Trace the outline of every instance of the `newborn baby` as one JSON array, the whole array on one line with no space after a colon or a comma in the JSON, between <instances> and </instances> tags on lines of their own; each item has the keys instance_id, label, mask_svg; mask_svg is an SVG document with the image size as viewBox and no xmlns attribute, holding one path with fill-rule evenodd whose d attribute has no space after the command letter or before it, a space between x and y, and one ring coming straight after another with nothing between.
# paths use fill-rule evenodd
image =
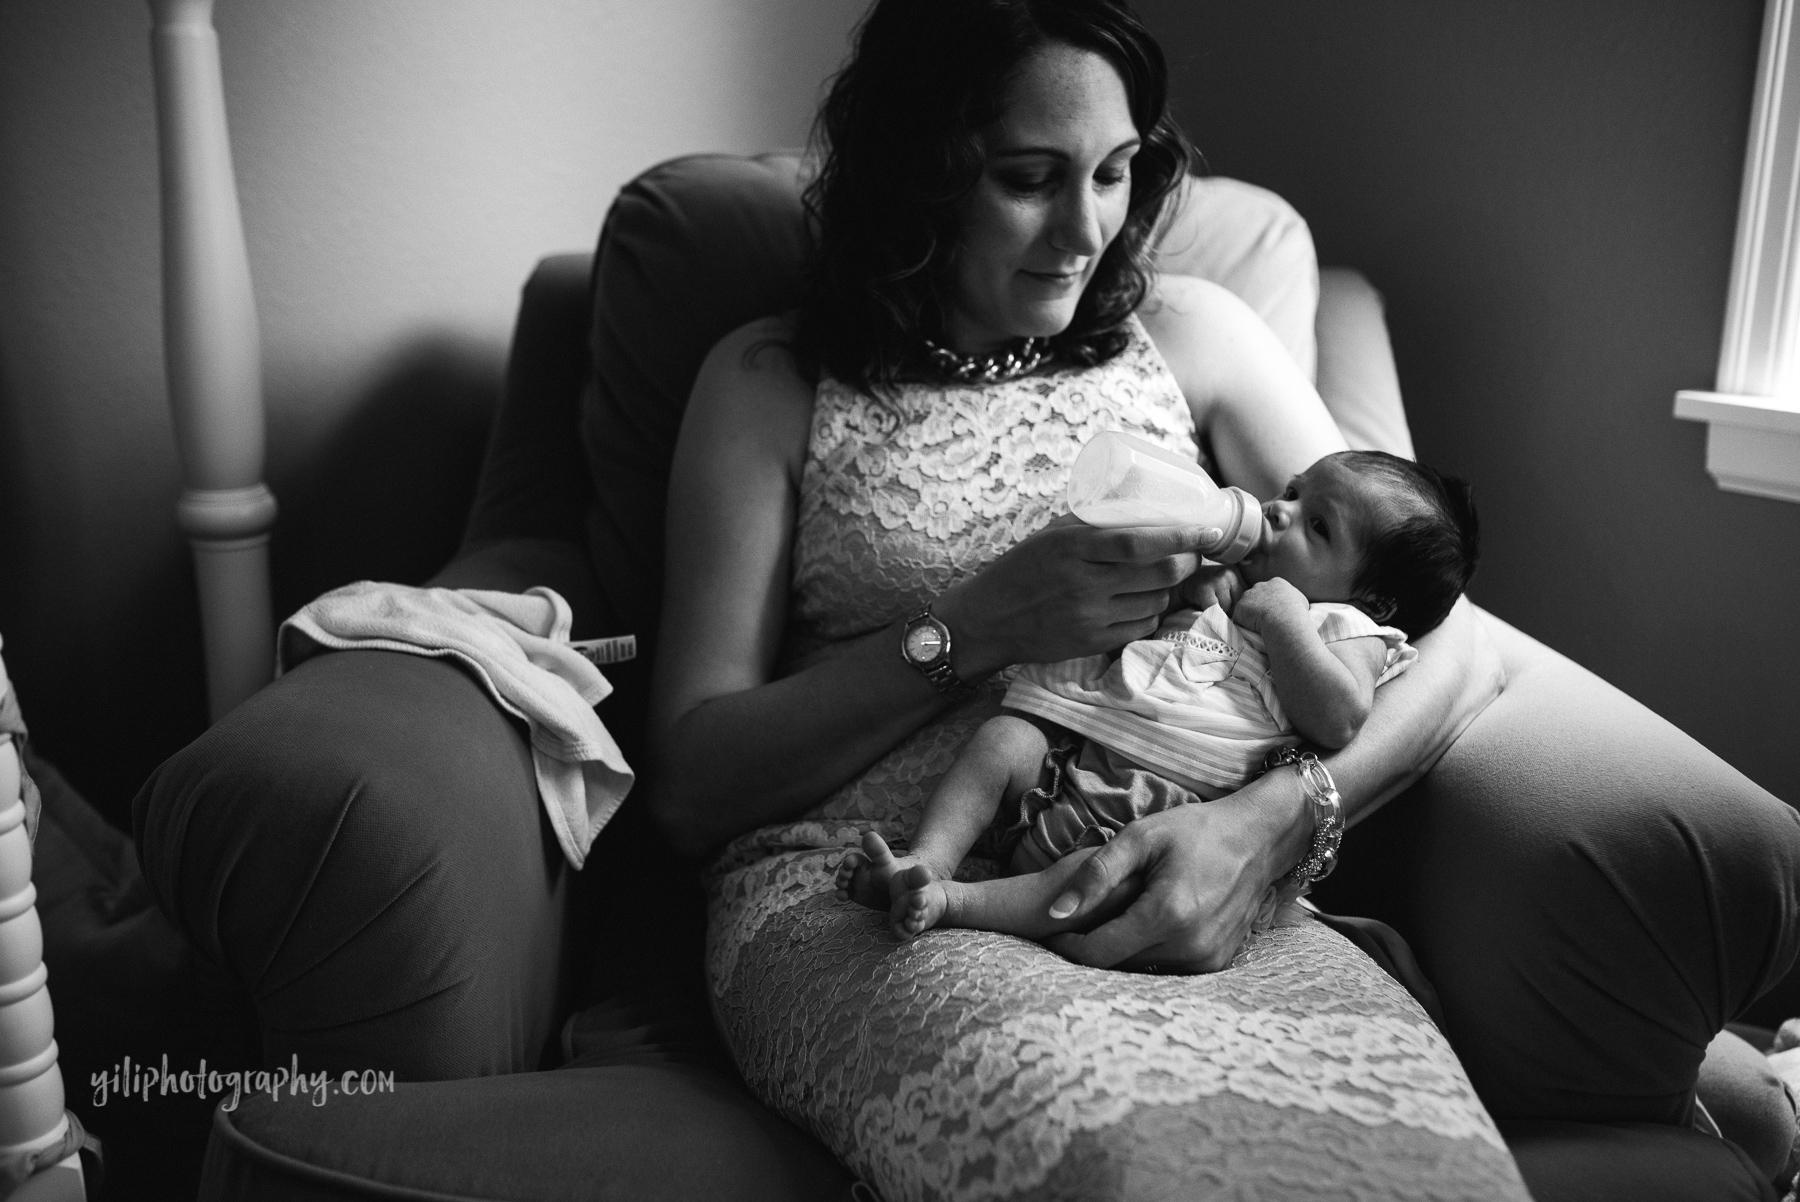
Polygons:
<instances>
[{"instance_id":1,"label":"newborn baby","mask_svg":"<svg viewBox=\"0 0 1800 1202\"><path fill-rule=\"evenodd\" d=\"M898 857L874 831L842 858L836 878L838 896L889 911L895 932L907 938L939 925L999 931L1038 939L1071 928L1068 909L1053 909L1080 862L1136 817L1232 793L1258 772L1270 751L1302 741L1333 750L1351 741L1370 712L1374 690L1417 658L1409 642L1439 624L1462 592L1478 560L1478 523L1465 482L1385 453L1351 451L1321 458L1263 508L1264 536L1237 568L1208 566L1182 586L1186 606L1169 612L1156 632L1116 653L1024 667L1004 698L1007 711L978 728L928 801L908 854ZM1001 812L1007 816L1000 854L1011 876L977 883L952 880L956 867ZM1266 927L1284 897L1272 890L1257 921Z\"/></svg>"}]
</instances>

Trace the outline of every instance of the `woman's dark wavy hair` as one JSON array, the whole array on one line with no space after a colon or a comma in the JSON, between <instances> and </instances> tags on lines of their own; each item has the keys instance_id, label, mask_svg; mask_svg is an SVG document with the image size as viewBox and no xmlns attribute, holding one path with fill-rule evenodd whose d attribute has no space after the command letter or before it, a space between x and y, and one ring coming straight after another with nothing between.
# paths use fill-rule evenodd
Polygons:
<instances>
[{"instance_id":1,"label":"woman's dark wavy hair","mask_svg":"<svg viewBox=\"0 0 1800 1202\"><path fill-rule=\"evenodd\" d=\"M1116 69L1125 86L1131 117L1143 143L1132 163L1128 216L1097 267L1068 328L1050 340L1056 361L1090 366L1117 355L1129 340L1123 324L1151 287L1153 239L1168 200L1198 157L1166 109L1166 62L1156 42L1123 0L878 0L857 28L852 55L832 83L814 125L813 150L818 169L802 196L815 241L809 276L791 348L808 376L828 374L871 395L890 395L896 381L934 376L921 339L942 337L961 204L984 170L978 132L1001 116L1007 89L1028 55L1046 44L1061 43L1100 54Z\"/></svg>"}]
</instances>

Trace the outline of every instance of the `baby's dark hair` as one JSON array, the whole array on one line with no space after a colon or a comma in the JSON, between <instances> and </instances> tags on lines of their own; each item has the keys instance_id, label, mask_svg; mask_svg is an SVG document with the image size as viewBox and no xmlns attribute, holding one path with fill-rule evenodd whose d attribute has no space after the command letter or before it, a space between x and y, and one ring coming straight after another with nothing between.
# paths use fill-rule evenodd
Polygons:
<instances>
[{"instance_id":1,"label":"baby's dark hair","mask_svg":"<svg viewBox=\"0 0 1800 1202\"><path fill-rule=\"evenodd\" d=\"M1368 539L1351 589L1359 603L1379 619L1416 639L1441 624L1475 572L1479 556L1479 523L1467 481L1381 451L1347 451L1332 457L1361 477L1378 482L1387 494L1376 529Z\"/></svg>"}]
</instances>

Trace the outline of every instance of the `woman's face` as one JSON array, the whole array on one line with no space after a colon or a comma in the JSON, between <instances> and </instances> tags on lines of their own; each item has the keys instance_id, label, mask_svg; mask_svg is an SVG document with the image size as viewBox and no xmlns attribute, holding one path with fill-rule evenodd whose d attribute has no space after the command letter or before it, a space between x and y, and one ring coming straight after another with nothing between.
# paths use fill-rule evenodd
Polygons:
<instances>
[{"instance_id":1,"label":"woman's face","mask_svg":"<svg viewBox=\"0 0 1800 1202\"><path fill-rule=\"evenodd\" d=\"M984 170L964 209L947 333L956 349L968 354L989 351L1022 337L1055 335L1067 327L1103 253L1126 220L1130 190L1130 161L1141 141L1131 119L1125 85L1109 62L1092 52L1053 42L1027 58L1008 93L1003 117L981 133Z\"/></svg>"}]
</instances>

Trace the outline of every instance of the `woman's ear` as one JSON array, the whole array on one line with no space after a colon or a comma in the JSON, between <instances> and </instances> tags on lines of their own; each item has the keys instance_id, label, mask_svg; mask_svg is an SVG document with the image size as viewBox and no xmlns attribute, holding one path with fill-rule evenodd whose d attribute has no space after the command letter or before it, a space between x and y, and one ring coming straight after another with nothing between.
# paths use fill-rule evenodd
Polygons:
<instances>
[{"instance_id":1,"label":"woman's ear","mask_svg":"<svg viewBox=\"0 0 1800 1202\"><path fill-rule=\"evenodd\" d=\"M1398 604L1394 599L1383 596L1372 595L1356 599L1356 603L1376 622L1385 625L1392 621L1398 609Z\"/></svg>"}]
</instances>

